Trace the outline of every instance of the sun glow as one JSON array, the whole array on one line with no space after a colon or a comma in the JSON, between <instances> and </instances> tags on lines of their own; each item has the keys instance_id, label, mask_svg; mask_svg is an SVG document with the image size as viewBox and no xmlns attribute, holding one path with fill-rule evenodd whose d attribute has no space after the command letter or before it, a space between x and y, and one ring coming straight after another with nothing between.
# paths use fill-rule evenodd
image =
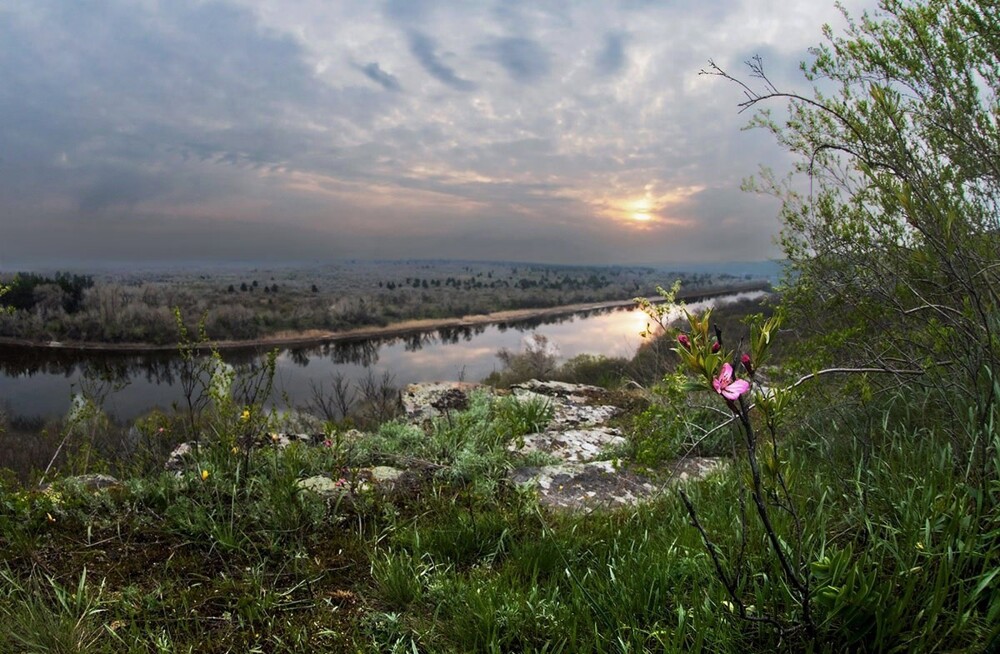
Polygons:
<instances>
[{"instance_id":1,"label":"sun glow","mask_svg":"<svg viewBox=\"0 0 1000 654\"><path fill-rule=\"evenodd\" d=\"M642 222L647 222L651 220L652 216L650 212L651 208L651 201L647 196L631 202L629 207L631 220Z\"/></svg>"}]
</instances>

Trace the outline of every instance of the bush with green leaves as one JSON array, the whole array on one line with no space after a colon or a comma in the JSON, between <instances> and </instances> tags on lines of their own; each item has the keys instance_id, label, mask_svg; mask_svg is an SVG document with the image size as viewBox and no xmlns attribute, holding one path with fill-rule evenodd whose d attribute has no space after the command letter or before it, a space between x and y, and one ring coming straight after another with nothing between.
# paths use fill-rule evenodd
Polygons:
<instances>
[{"instance_id":1,"label":"bush with green leaves","mask_svg":"<svg viewBox=\"0 0 1000 654\"><path fill-rule=\"evenodd\" d=\"M880 0L878 10L850 22L844 35L825 29L826 42L812 50L812 61L802 66L810 92L784 91L772 84L759 57L749 60L750 80L742 81L714 64L706 72L735 81L746 97L740 108L761 110L750 124L769 130L797 162L787 180L765 171L749 187L776 195L783 201L781 242L791 267L785 299L797 329L811 333L804 365L820 367L831 363L896 371L909 376L908 382L942 390L939 401L949 403L959 397L972 402L982 421L997 401L994 380L1000 361L1000 269L996 262L1000 240L1000 166L1000 15L993 0ZM959 455L975 458L981 474L987 473L990 453L965 433ZM782 118L770 112L771 104L785 104L788 113ZM898 377L885 377L886 386L900 383Z\"/></svg>"}]
</instances>

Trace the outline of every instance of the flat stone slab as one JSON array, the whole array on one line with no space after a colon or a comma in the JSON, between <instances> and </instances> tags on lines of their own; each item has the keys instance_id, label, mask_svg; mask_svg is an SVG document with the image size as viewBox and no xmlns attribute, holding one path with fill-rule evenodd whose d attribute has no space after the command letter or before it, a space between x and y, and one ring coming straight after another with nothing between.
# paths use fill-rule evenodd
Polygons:
<instances>
[{"instance_id":1,"label":"flat stone slab","mask_svg":"<svg viewBox=\"0 0 1000 654\"><path fill-rule=\"evenodd\" d=\"M725 460L717 457L689 457L675 463L670 469L671 475L665 484L657 484L644 475L637 473L626 467L617 467L609 461L597 461L515 469L509 473L508 478L517 485L537 488L539 504L547 507L568 510L591 510L601 508L616 508L634 506L648 499L671 484L684 483L701 479L725 466Z\"/></svg>"},{"instance_id":2,"label":"flat stone slab","mask_svg":"<svg viewBox=\"0 0 1000 654\"><path fill-rule=\"evenodd\" d=\"M539 503L543 506L560 509L579 510L633 506L656 492L657 487L644 477L624 469L618 469L609 461L596 461L585 463L568 463L550 466L516 469L508 477L517 485L538 487Z\"/></svg>"},{"instance_id":3,"label":"flat stone slab","mask_svg":"<svg viewBox=\"0 0 1000 654\"><path fill-rule=\"evenodd\" d=\"M583 462L595 460L606 450L623 445L627 442L618 429L605 427L594 427L586 429L551 430L541 433L531 434L523 437L523 447L518 443L512 443L509 447L510 451L531 452L543 452L567 462Z\"/></svg>"}]
</instances>

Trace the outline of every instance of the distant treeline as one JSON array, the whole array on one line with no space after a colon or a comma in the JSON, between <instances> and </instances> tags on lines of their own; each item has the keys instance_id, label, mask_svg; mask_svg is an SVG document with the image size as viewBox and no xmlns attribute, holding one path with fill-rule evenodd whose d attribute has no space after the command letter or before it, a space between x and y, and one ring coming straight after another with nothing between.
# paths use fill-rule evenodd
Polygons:
<instances>
[{"instance_id":1,"label":"distant treeline","mask_svg":"<svg viewBox=\"0 0 1000 654\"><path fill-rule=\"evenodd\" d=\"M9 284L7 292L0 297L0 306L7 307L23 311L32 311L40 302L57 303L68 314L73 314L80 310L85 290L95 286L92 276L58 272L52 277L31 273L20 272L15 275Z\"/></svg>"}]
</instances>

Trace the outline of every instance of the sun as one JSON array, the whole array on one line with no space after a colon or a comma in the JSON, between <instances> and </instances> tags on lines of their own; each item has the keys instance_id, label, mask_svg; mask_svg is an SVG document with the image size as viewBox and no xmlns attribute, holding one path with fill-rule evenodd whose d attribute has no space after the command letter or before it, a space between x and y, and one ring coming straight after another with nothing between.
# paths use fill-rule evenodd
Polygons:
<instances>
[{"instance_id":1,"label":"sun","mask_svg":"<svg viewBox=\"0 0 1000 654\"><path fill-rule=\"evenodd\" d=\"M651 200L647 197L629 202L629 216L633 221L640 222L647 222L652 219L651 208Z\"/></svg>"}]
</instances>

